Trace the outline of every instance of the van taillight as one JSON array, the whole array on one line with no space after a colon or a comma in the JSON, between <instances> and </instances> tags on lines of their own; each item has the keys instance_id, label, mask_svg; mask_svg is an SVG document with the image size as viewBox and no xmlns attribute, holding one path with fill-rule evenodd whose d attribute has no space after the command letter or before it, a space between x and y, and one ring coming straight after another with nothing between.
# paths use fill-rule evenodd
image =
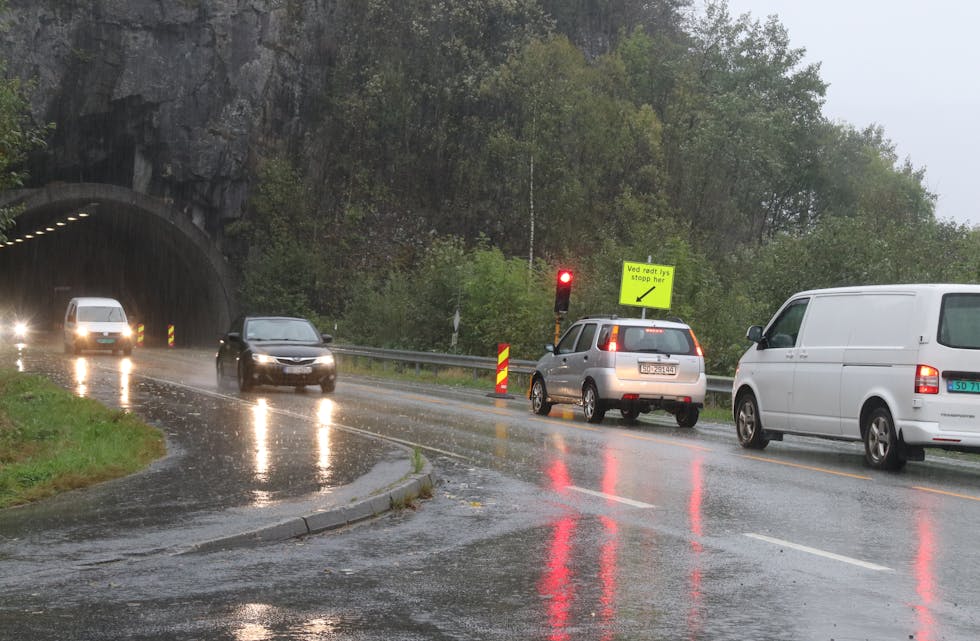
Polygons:
<instances>
[{"instance_id":1,"label":"van taillight","mask_svg":"<svg viewBox=\"0 0 980 641\"><path fill-rule=\"evenodd\" d=\"M939 394L939 372L936 368L926 365L919 364L916 369L915 384L915 393L920 394Z\"/></svg>"}]
</instances>

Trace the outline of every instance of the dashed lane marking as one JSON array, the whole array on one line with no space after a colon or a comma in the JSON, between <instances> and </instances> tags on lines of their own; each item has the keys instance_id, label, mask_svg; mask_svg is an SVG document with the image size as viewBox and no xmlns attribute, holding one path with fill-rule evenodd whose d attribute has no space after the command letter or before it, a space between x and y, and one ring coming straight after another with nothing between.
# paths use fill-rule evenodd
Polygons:
<instances>
[{"instance_id":1,"label":"dashed lane marking","mask_svg":"<svg viewBox=\"0 0 980 641\"><path fill-rule=\"evenodd\" d=\"M759 534L751 533L745 533L744 536L773 544L829 559L838 561L873 571L894 571L890 568L853 558L795 543Z\"/></svg>"}]
</instances>

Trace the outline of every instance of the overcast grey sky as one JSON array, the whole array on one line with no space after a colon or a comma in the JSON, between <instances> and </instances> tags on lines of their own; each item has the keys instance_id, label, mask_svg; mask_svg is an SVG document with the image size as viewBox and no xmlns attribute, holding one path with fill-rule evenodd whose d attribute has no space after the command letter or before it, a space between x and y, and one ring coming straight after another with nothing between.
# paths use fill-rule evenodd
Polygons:
<instances>
[{"instance_id":1,"label":"overcast grey sky","mask_svg":"<svg viewBox=\"0 0 980 641\"><path fill-rule=\"evenodd\" d=\"M980 4L969 0L933 0L929 2L902 0L729 0L729 11L734 17L746 13L762 21L774 13L787 29L792 47L807 49L807 62L821 62L821 77L828 86L823 114L830 119L845 121L859 128L879 123L895 146L900 161L909 158L915 168L926 168L926 187L937 196L936 217L974 225L980 224L980 198L977 175L980 170L980 50L976 46L980 15Z\"/></svg>"}]
</instances>

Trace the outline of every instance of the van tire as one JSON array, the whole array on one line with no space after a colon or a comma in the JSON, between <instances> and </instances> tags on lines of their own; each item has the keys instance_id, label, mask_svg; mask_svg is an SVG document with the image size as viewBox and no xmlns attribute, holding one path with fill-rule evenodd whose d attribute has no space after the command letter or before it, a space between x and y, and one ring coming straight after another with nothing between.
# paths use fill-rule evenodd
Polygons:
<instances>
[{"instance_id":1,"label":"van tire","mask_svg":"<svg viewBox=\"0 0 980 641\"><path fill-rule=\"evenodd\" d=\"M531 409L535 414L544 416L549 414L552 408L553 404L548 402L547 390L543 379L539 376L534 379L530 393L530 397Z\"/></svg>"},{"instance_id":2,"label":"van tire","mask_svg":"<svg viewBox=\"0 0 980 641\"><path fill-rule=\"evenodd\" d=\"M881 470L897 470L903 468L906 462L903 452L903 446L896 433L893 419L887 407L879 406L869 413L863 429L865 448L865 458L870 467Z\"/></svg>"},{"instance_id":3,"label":"van tire","mask_svg":"<svg viewBox=\"0 0 980 641\"><path fill-rule=\"evenodd\" d=\"M699 416L699 408L692 405L683 405L677 408L675 415L675 419L678 425L679 426L685 428L693 428L697 423Z\"/></svg>"},{"instance_id":4,"label":"van tire","mask_svg":"<svg viewBox=\"0 0 980 641\"><path fill-rule=\"evenodd\" d=\"M583 412L587 422L597 424L602 422L605 414L605 410L599 397L597 389L594 383L588 382L583 389L582 400Z\"/></svg>"},{"instance_id":5,"label":"van tire","mask_svg":"<svg viewBox=\"0 0 980 641\"><path fill-rule=\"evenodd\" d=\"M738 397L735 413L736 433L739 444L746 449L763 449L769 444L769 439L764 437L757 401L750 391Z\"/></svg>"}]
</instances>

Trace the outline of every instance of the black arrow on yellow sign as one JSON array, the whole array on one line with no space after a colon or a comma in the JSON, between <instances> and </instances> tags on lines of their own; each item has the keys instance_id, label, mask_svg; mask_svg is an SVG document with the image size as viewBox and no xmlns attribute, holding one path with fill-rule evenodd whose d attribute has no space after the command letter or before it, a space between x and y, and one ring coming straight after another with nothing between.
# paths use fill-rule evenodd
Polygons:
<instances>
[{"instance_id":1,"label":"black arrow on yellow sign","mask_svg":"<svg viewBox=\"0 0 980 641\"><path fill-rule=\"evenodd\" d=\"M653 286L650 288L645 292L641 295L636 298L636 302L638 303L642 302L644 298L656 288L656 286Z\"/></svg>"}]
</instances>

